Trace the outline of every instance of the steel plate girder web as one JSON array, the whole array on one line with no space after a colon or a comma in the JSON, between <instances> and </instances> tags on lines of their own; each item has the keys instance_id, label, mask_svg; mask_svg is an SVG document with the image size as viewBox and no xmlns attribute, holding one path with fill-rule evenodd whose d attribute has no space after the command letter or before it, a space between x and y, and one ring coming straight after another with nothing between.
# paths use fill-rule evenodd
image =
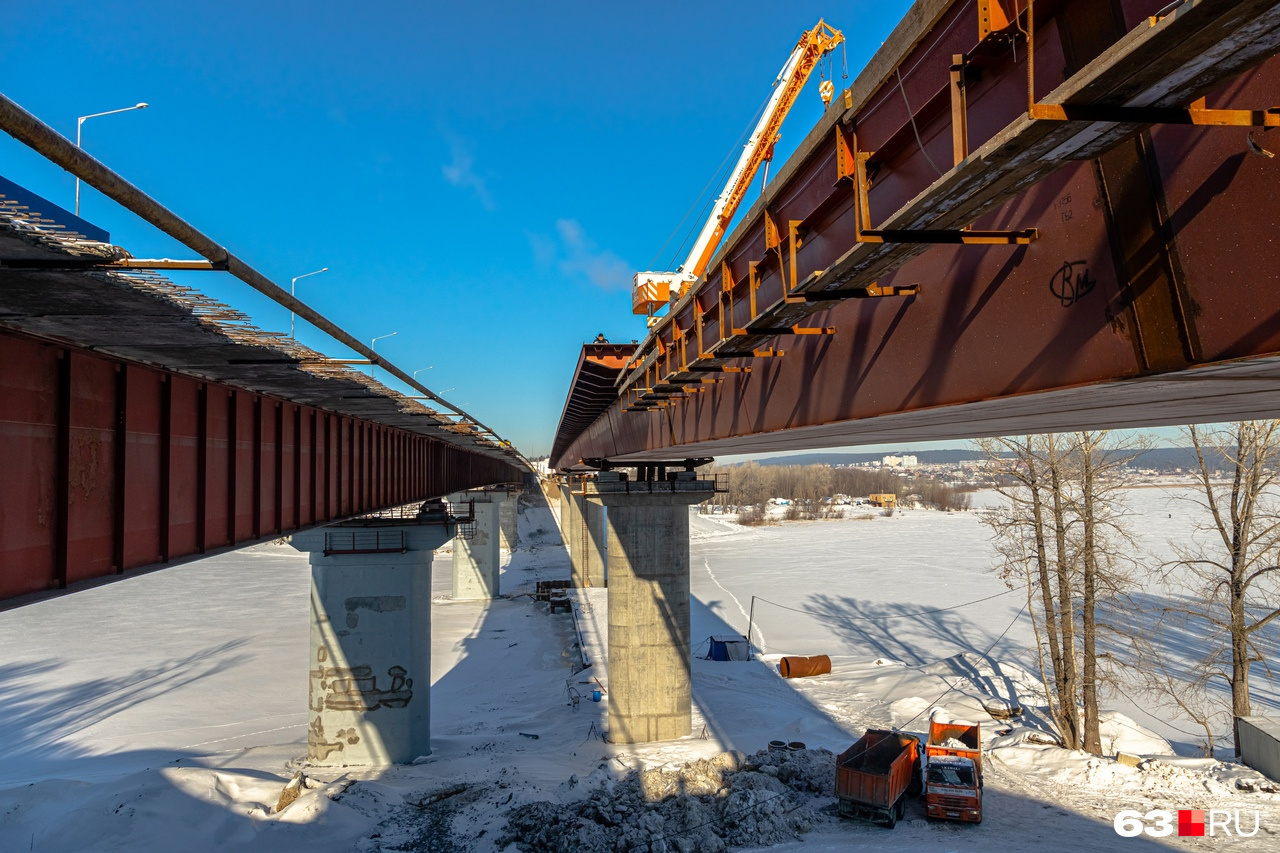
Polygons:
<instances>
[{"instance_id":1,"label":"steel plate girder web","mask_svg":"<svg viewBox=\"0 0 1280 853\"><path fill-rule=\"evenodd\" d=\"M1223 200L1275 182L1274 161L1248 153L1244 134L1212 128L1130 123L1039 121L1027 116L1025 60L988 63L980 82L966 85L969 155L941 176L929 170L897 91L902 82L916 105L926 70L936 71L937 111L915 113L918 134L938 163L952 155L951 113L946 109L953 54L977 50L952 43L967 24L954 20L972 6L921 3L783 168L775 182L731 236L708 274L639 348L614 403L551 462L558 466L583 457L652 458L672 452L733 452L848 443L859 435L958 437L1026 423L1093 423L1088 393L1072 396L1071 412L1037 414L1023 398L1151 375L1150 342L1187 334L1237 341L1230 358L1267 358L1277 351L1270 316L1153 313L1142 308L1136 269L1115 246L1117 227L1089 161L1142 133L1152 140L1148 162L1170 186L1213 186ZM1069 23L1061 10L1094 1L1066 0L1036 19L1040 102L1185 108L1207 95L1210 108L1269 109L1280 82L1274 55L1280 42L1277 2L1188 2L1154 22L1152 3L1122 2L1127 19L1141 21L1066 80L1050 77L1067 64L1059 39ZM1184 276L1211 247L1178 243L1171 286L1185 291L1187 305L1206 304L1231 280L1234 298L1265 304L1276 289L1275 205L1261 205L1230 230L1236 250L1208 279ZM1037 228L1040 240L1029 246L966 248L905 243L857 244L855 183L839 167L840 131L851 128L882 161L871 178L869 209L880 230ZM1237 394L1205 392L1179 413L1168 386L1147 383L1123 405L1099 392L1097 423L1177 423L1230 411L1263 410L1261 394L1249 406ZM1181 210L1161 212L1161 186L1153 184L1149 203L1158 215L1157 239L1171 239L1174 227L1199 232L1208 223L1191 209L1204 199L1190 198ZM728 368L724 383L686 400L657 399L657 389ZM775 348L770 331L801 324L837 328L835 336L788 338L785 358L757 358ZM827 292L869 291L873 287L906 298L806 299ZM945 57L930 59L932 22L946 31ZM1234 149L1230 184L1223 183L1222 146ZM1158 368L1167 372L1204 363L1196 357ZM1245 70L1266 63L1242 79L1258 85L1224 87ZM881 119L895 102L900 110L896 127ZM935 9L933 22L914 14L926 5ZM950 407L981 404L970 416ZM699 357L680 362L681 346Z\"/></svg>"},{"instance_id":2,"label":"steel plate girder web","mask_svg":"<svg viewBox=\"0 0 1280 853\"><path fill-rule=\"evenodd\" d=\"M521 478L515 466L420 435L90 352L0 329L0 436L10 488L0 491L0 601L39 594L194 555L245 544L353 515ZM359 434L364 438L345 447L340 437Z\"/></svg>"}]
</instances>

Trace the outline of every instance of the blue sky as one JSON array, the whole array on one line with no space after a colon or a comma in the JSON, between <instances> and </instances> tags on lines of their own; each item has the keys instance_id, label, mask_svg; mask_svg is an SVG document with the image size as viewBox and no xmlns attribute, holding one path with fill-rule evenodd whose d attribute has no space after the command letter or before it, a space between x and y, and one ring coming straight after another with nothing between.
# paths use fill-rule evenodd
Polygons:
<instances>
[{"instance_id":1,"label":"blue sky","mask_svg":"<svg viewBox=\"0 0 1280 853\"><path fill-rule=\"evenodd\" d=\"M580 345L600 331L614 341L641 337L644 319L630 315L629 276L639 269L665 268L673 252L650 262L749 123L799 34L822 17L846 33L849 74L855 76L909 6L908 2L561 3L257 2L6 3L5 94L72 139L78 116L148 102L151 108L86 121L83 147L286 288L291 277L328 265L331 271L299 282L299 296L361 339L397 331L377 348L407 371L434 366L420 377L533 456L548 451ZM191 257L191 253L95 192L85 189L81 212L137 256ZM0 134L0 174L70 209L74 179L9 137ZM288 313L223 273L174 275L248 313L264 328L288 331ZM818 118L820 104L813 80L783 128L779 164ZM345 355L339 344L300 324L298 339L332 355Z\"/></svg>"}]
</instances>

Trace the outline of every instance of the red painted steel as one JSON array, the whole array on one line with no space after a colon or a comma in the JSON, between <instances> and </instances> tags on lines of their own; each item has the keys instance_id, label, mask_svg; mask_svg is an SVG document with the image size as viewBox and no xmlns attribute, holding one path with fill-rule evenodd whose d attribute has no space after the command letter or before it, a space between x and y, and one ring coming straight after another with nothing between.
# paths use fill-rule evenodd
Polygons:
<instances>
[{"instance_id":1,"label":"red painted steel","mask_svg":"<svg viewBox=\"0 0 1280 853\"><path fill-rule=\"evenodd\" d=\"M515 468L420 435L265 396L0 330L0 462L7 481L0 493L0 600L12 599L332 521L355 514L520 478Z\"/></svg>"},{"instance_id":2,"label":"red painted steel","mask_svg":"<svg viewBox=\"0 0 1280 853\"><path fill-rule=\"evenodd\" d=\"M115 568L112 564L113 542L112 478L116 475L113 450L115 432L114 413L115 365L105 360L88 357L71 350L65 357L70 365L70 394L68 462L68 490L66 544L66 584L114 573Z\"/></svg>"},{"instance_id":3,"label":"red painted steel","mask_svg":"<svg viewBox=\"0 0 1280 853\"><path fill-rule=\"evenodd\" d=\"M975 229L1039 229L1039 238L1029 246L934 246L878 280L880 285L921 285L920 296L847 300L806 319L804 326L835 326L835 335L781 336L773 343L786 357L737 360L752 372L721 374L722 383L647 411L625 411L617 401L585 428L563 423L551 464L565 468L587 458L656 459L906 439L953 438L994 433L993 422L1044 429L1179 423L1263 412L1270 398L1257 395L1251 409L1232 388L1193 410L1179 413L1179 393L1147 383L1130 396L1149 408L1123 412L1112 397L1108 415L1089 415L1091 388L1229 360L1280 358L1280 247L1275 197L1280 160L1248 154L1243 128L1157 126L1120 145L1127 153L1067 165L972 224ZM955 3L901 58L853 117L860 149L874 151L878 169L868 197L873 226L915 198L953 164L949 77L952 54L982 54L981 73L965 85L970 152L1027 112L1025 49L983 52L976 44L975 4ZM834 265L854 246L854 193L848 181L838 181L835 127L829 135L812 134L769 191L766 208L751 211L724 246L723 258L736 283L731 326L744 327L752 320L743 286L751 262L760 262L759 303L768 306L782 298L784 265L766 250L764 211L780 223L803 221L806 232L796 256L797 282ZM1073 4L1036 4L1036 90L1040 98L1130 28L1167 4L1155 0L1082 0ZM722 267L713 265L703 286L660 333L666 355L659 377L679 370L679 347L671 328L701 328L706 342L718 341ZM1274 107L1280 87L1280 59L1273 58L1208 97L1208 107ZM1044 419L1028 396L1079 388L1067 413ZM1258 130L1258 142L1280 153L1280 130ZM1190 390L1195 377L1178 378Z\"/></svg>"}]
</instances>

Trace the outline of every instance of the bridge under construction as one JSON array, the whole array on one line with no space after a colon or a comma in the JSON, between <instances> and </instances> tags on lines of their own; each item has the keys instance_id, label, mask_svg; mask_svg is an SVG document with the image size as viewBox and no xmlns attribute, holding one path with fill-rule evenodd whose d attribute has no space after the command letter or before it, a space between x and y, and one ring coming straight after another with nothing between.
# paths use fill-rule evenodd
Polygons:
<instances>
[{"instance_id":1,"label":"bridge under construction","mask_svg":"<svg viewBox=\"0 0 1280 853\"><path fill-rule=\"evenodd\" d=\"M690 733L688 508L716 490L697 470L716 455L1095 428L1129 428L1274 416L1280 405L1280 208L1273 202L1280 170L1280 3L1275 0L1038 0L919 0L847 89L826 88L824 115L740 218L722 204L688 269L636 276L650 326L635 344L585 343L571 380L549 459L576 586L609 584L610 737L617 742L666 740ZM0 182L0 441L10 486L0 497L0 598L18 600L288 533L312 557L312 761L323 763L406 762L430 749L428 712L409 690L383 686L373 707L345 699L360 678L402 685L429 649L429 573L433 550L452 539L456 594L480 600L498 595L496 563L513 495L533 484L533 467L508 443L11 101L0 95L0 128L182 243L191 260L136 259L99 229L22 188ZM361 356L337 360L257 327L235 310L163 277L172 268L235 275ZM798 45L793 75L839 39L823 24ZM402 395L355 368L378 366L417 392ZM748 183L767 156L753 154L734 180ZM374 613L344 623L358 599ZM775 124L754 144L771 150Z\"/></svg>"}]
</instances>

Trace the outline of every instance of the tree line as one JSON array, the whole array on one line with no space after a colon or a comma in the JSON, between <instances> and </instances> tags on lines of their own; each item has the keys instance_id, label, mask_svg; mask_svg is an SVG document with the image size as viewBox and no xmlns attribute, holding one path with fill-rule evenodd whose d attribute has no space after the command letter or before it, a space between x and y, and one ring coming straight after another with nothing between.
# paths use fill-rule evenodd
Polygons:
<instances>
[{"instance_id":1,"label":"tree line","mask_svg":"<svg viewBox=\"0 0 1280 853\"><path fill-rule=\"evenodd\" d=\"M948 511L968 509L970 496L961 489L928 477L903 477L890 470L861 468L834 468L826 465L768 466L748 462L733 466L712 465L707 474L721 475L728 480L728 492L719 494L709 503L748 517L759 514L770 499L783 499L791 502L790 514L797 518L821 518L841 510L824 501L836 495L863 497L873 494L893 493L901 504L914 499L927 506Z\"/></svg>"}]
</instances>

